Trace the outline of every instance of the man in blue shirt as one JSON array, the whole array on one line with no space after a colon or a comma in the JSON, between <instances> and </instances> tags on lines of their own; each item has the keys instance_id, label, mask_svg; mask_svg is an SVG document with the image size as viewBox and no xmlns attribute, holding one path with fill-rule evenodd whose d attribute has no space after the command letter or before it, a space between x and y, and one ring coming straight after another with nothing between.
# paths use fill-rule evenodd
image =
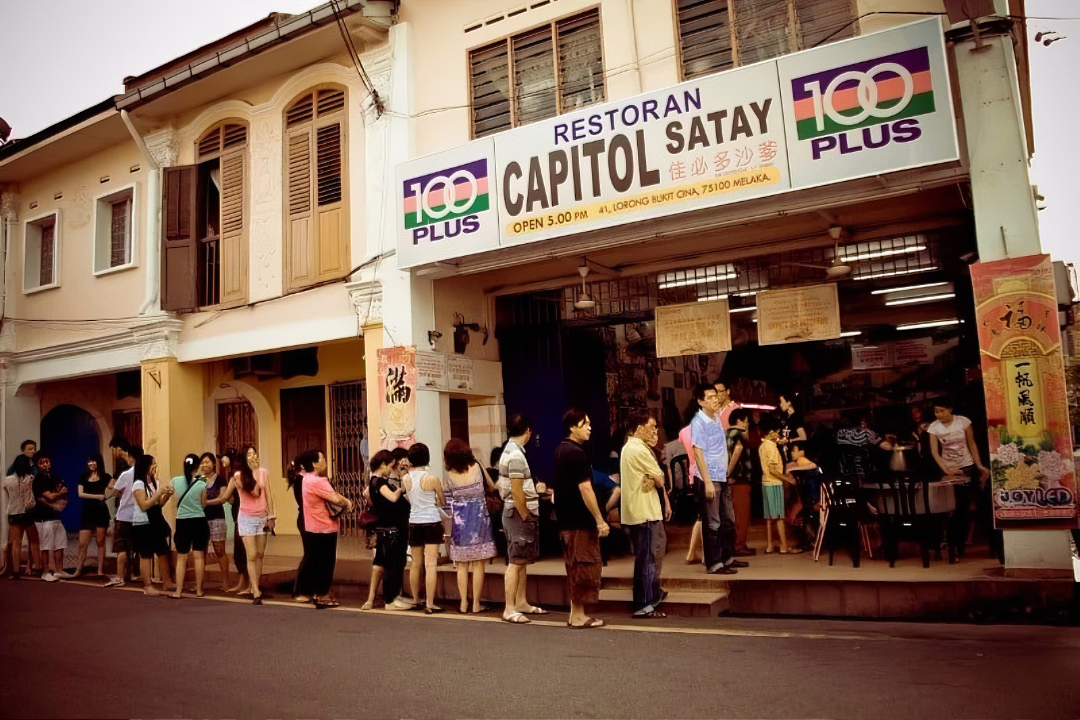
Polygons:
<instances>
[{"instance_id":1,"label":"man in blue shirt","mask_svg":"<svg viewBox=\"0 0 1080 720\"><path fill-rule=\"evenodd\" d=\"M691 436L696 465L693 469L702 523L705 567L710 574L736 574L739 567L748 567L747 563L736 560L734 510L730 488L727 482L729 460L724 427L719 416L720 398L714 386L702 383L695 388L694 397L701 409L691 422Z\"/></svg>"}]
</instances>

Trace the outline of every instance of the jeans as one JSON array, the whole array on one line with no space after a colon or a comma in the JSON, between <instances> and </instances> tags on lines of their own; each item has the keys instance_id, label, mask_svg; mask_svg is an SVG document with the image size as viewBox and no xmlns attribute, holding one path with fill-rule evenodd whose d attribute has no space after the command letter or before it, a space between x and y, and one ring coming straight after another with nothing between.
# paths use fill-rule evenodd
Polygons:
<instances>
[{"instance_id":1,"label":"jeans","mask_svg":"<svg viewBox=\"0 0 1080 720\"><path fill-rule=\"evenodd\" d=\"M655 609L661 598L661 576L663 560L666 549L666 534L663 521L651 521L640 524L627 526L635 549L635 557L632 608L634 612L648 613Z\"/></svg>"},{"instance_id":2,"label":"jeans","mask_svg":"<svg viewBox=\"0 0 1080 720\"><path fill-rule=\"evenodd\" d=\"M726 483L712 483L716 492L712 499L707 499L704 488L704 482L699 480L694 486L698 495L699 509L701 516L705 567L710 571L722 566L730 565L735 559L734 555L736 538L735 515L731 487Z\"/></svg>"},{"instance_id":3,"label":"jeans","mask_svg":"<svg viewBox=\"0 0 1080 720\"><path fill-rule=\"evenodd\" d=\"M390 604L400 596L402 591L408 548L408 533L397 529L378 529L377 534L377 551L383 564L382 596L385 603Z\"/></svg>"}]
</instances>

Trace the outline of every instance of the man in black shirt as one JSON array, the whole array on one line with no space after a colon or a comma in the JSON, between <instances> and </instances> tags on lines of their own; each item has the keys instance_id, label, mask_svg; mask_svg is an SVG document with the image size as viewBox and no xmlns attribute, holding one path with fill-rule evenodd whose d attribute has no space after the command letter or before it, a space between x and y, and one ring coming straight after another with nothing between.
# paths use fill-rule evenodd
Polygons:
<instances>
[{"instance_id":1,"label":"man in black shirt","mask_svg":"<svg viewBox=\"0 0 1080 720\"><path fill-rule=\"evenodd\" d=\"M51 459L45 451L41 451L36 454L35 459L38 471L33 483L33 490L37 504L35 508L35 524L39 537L44 569L42 579L49 583L72 577L64 572L64 555L67 545L67 536L66 531L60 519L60 513L67 503L67 489L62 479L51 473Z\"/></svg>"},{"instance_id":2,"label":"man in black shirt","mask_svg":"<svg viewBox=\"0 0 1080 720\"><path fill-rule=\"evenodd\" d=\"M572 408L563 416L563 424L568 436L555 451L553 473L554 502L562 539L570 593L571 609L569 625L576 628L601 627L604 621L588 617L585 612L585 605L598 602L602 569L602 562L599 539L608 535L610 531L602 515L592 487L592 467L583 446L591 437L591 422L584 412Z\"/></svg>"}]
</instances>

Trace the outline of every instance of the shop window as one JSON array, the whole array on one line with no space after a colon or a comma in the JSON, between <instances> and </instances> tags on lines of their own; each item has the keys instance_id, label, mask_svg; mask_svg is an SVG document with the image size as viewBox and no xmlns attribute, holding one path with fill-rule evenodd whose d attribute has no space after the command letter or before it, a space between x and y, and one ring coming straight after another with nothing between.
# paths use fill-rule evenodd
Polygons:
<instances>
[{"instance_id":1,"label":"shop window","mask_svg":"<svg viewBox=\"0 0 1080 720\"><path fill-rule=\"evenodd\" d=\"M557 21L470 51L472 134L477 138L545 119L604 101L606 96L599 11L595 9Z\"/></svg>"},{"instance_id":2,"label":"shop window","mask_svg":"<svg viewBox=\"0 0 1080 720\"><path fill-rule=\"evenodd\" d=\"M134 186L130 186L98 198L95 204L95 227L94 272L100 274L133 266Z\"/></svg>"},{"instance_id":3,"label":"shop window","mask_svg":"<svg viewBox=\"0 0 1080 720\"><path fill-rule=\"evenodd\" d=\"M345 127L346 91L340 88L328 87L309 91L290 105L285 113L285 131L286 155L284 179L286 214L285 290L289 293L324 281L342 278L348 273L350 259L347 202L348 195Z\"/></svg>"},{"instance_id":4,"label":"shop window","mask_svg":"<svg viewBox=\"0 0 1080 720\"><path fill-rule=\"evenodd\" d=\"M328 454L327 445L326 386L319 385L280 390L283 474L287 471L288 462L294 459L299 455L310 450L320 450Z\"/></svg>"},{"instance_id":5,"label":"shop window","mask_svg":"<svg viewBox=\"0 0 1080 720\"><path fill-rule=\"evenodd\" d=\"M682 78L687 80L824 44L856 35L856 17L852 0L676 0Z\"/></svg>"},{"instance_id":6,"label":"shop window","mask_svg":"<svg viewBox=\"0 0 1080 720\"><path fill-rule=\"evenodd\" d=\"M59 286L59 210L26 223L24 234L24 264L23 289L25 293L34 292Z\"/></svg>"},{"instance_id":7,"label":"shop window","mask_svg":"<svg viewBox=\"0 0 1080 720\"><path fill-rule=\"evenodd\" d=\"M236 121L227 121L207 131L197 143L197 165L165 168L165 198L163 243L162 302L164 309L177 312L191 312L200 307L235 306L247 301L248 243L245 197L248 182L247 163L248 128Z\"/></svg>"},{"instance_id":8,"label":"shop window","mask_svg":"<svg viewBox=\"0 0 1080 720\"><path fill-rule=\"evenodd\" d=\"M242 399L220 402L217 407L217 454L222 454L230 448L242 453L244 448L250 445L258 447L258 429L257 418L253 407L249 401Z\"/></svg>"}]
</instances>

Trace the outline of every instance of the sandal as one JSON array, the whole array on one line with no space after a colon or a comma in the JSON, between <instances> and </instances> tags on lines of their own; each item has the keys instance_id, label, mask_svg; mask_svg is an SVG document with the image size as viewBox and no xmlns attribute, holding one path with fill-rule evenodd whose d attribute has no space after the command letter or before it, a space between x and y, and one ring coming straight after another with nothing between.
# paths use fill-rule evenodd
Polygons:
<instances>
[{"instance_id":1,"label":"sandal","mask_svg":"<svg viewBox=\"0 0 1080 720\"><path fill-rule=\"evenodd\" d=\"M528 624L532 621L522 613L516 612L508 616L503 616L501 621L513 624Z\"/></svg>"},{"instance_id":2,"label":"sandal","mask_svg":"<svg viewBox=\"0 0 1080 720\"><path fill-rule=\"evenodd\" d=\"M653 610L648 613L640 614L635 613L632 616L633 619L663 619L667 618L666 613L657 610Z\"/></svg>"},{"instance_id":3,"label":"sandal","mask_svg":"<svg viewBox=\"0 0 1080 720\"><path fill-rule=\"evenodd\" d=\"M530 606L527 610L523 611L523 614L530 615L546 615L550 614L549 611L539 607L534 606Z\"/></svg>"},{"instance_id":4,"label":"sandal","mask_svg":"<svg viewBox=\"0 0 1080 720\"><path fill-rule=\"evenodd\" d=\"M772 548L767 548L764 550L764 554L776 554L777 552L778 551Z\"/></svg>"},{"instance_id":5,"label":"sandal","mask_svg":"<svg viewBox=\"0 0 1080 720\"><path fill-rule=\"evenodd\" d=\"M568 621L567 625L572 629L586 629L603 627L605 624L603 620L593 618L589 618L583 625L574 625Z\"/></svg>"}]
</instances>

